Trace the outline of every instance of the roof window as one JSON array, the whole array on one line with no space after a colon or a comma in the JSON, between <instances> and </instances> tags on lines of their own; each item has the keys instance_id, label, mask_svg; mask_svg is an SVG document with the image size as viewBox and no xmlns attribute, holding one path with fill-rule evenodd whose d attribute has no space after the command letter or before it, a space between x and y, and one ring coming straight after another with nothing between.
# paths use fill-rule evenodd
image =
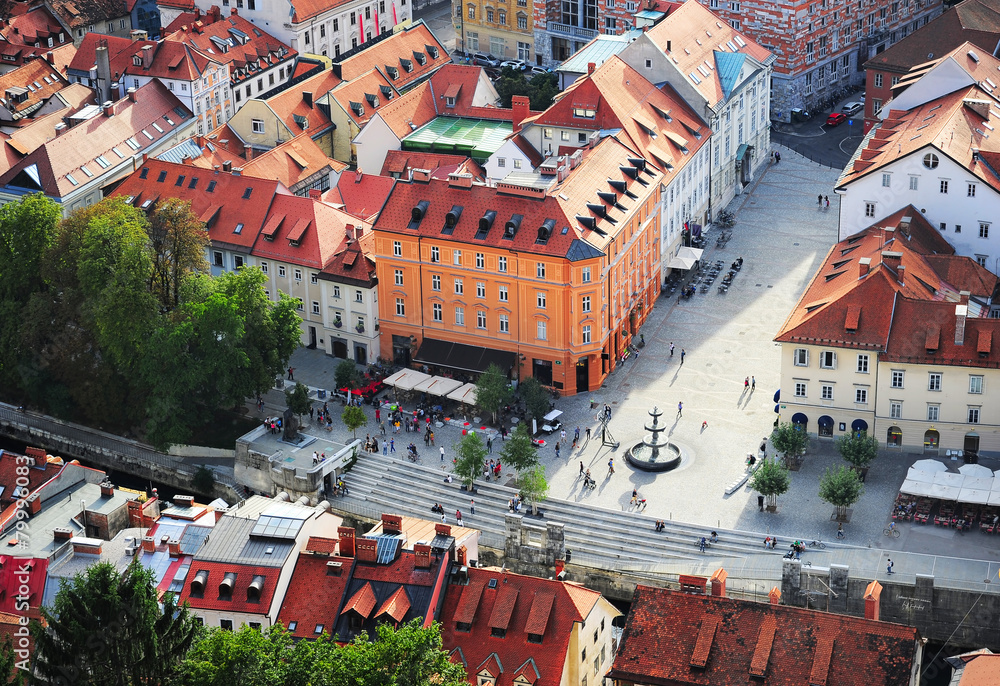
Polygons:
<instances>
[{"instance_id":1,"label":"roof window","mask_svg":"<svg viewBox=\"0 0 1000 686\"><path fill-rule=\"evenodd\" d=\"M423 52L413 51L413 55L416 61L422 66L426 65L426 56Z\"/></svg>"},{"instance_id":2,"label":"roof window","mask_svg":"<svg viewBox=\"0 0 1000 686\"><path fill-rule=\"evenodd\" d=\"M162 169L159 173L157 180L158 183L161 183L165 181L167 175L167 171Z\"/></svg>"},{"instance_id":3,"label":"roof window","mask_svg":"<svg viewBox=\"0 0 1000 686\"><path fill-rule=\"evenodd\" d=\"M98 156L95 161L104 169L109 168L110 164L107 159L102 156Z\"/></svg>"},{"instance_id":4,"label":"roof window","mask_svg":"<svg viewBox=\"0 0 1000 686\"><path fill-rule=\"evenodd\" d=\"M437 47L429 45L425 45L426 52L430 55L432 59L437 59L439 56L439 51Z\"/></svg>"},{"instance_id":5,"label":"roof window","mask_svg":"<svg viewBox=\"0 0 1000 686\"><path fill-rule=\"evenodd\" d=\"M85 166L81 166L80 168L83 173L88 177L92 177L95 175Z\"/></svg>"},{"instance_id":6,"label":"roof window","mask_svg":"<svg viewBox=\"0 0 1000 686\"><path fill-rule=\"evenodd\" d=\"M188 187L190 189L195 189L200 178L196 177L192 177Z\"/></svg>"},{"instance_id":7,"label":"roof window","mask_svg":"<svg viewBox=\"0 0 1000 686\"><path fill-rule=\"evenodd\" d=\"M210 181L208 186L206 190L209 193L213 193L217 184L216 180L211 180L213 181Z\"/></svg>"},{"instance_id":8,"label":"roof window","mask_svg":"<svg viewBox=\"0 0 1000 686\"><path fill-rule=\"evenodd\" d=\"M377 96L374 94L365 93L365 98L368 102L373 108L377 108L380 104Z\"/></svg>"},{"instance_id":9,"label":"roof window","mask_svg":"<svg viewBox=\"0 0 1000 686\"><path fill-rule=\"evenodd\" d=\"M71 175L73 174L67 174L66 177L69 182L74 186L78 185L78 181Z\"/></svg>"},{"instance_id":10,"label":"roof window","mask_svg":"<svg viewBox=\"0 0 1000 686\"><path fill-rule=\"evenodd\" d=\"M252 191L252 187L247 187L244 192L242 196L242 199L248 199L251 197Z\"/></svg>"},{"instance_id":11,"label":"roof window","mask_svg":"<svg viewBox=\"0 0 1000 686\"><path fill-rule=\"evenodd\" d=\"M354 101L350 101L349 104L350 109L354 112L355 116L364 116L364 106L360 103Z\"/></svg>"},{"instance_id":12,"label":"roof window","mask_svg":"<svg viewBox=\"0 0 1000 686\"><path fill-rule=\"evenodd\" d=\"M147 167L143 167L140 172L139 178L142 179L146 179L148 176L149 168Z\"/></svg>"},{"instance_id":13,"label":"roof window","mask_svg":"<svg viewBox=\"0 0 1000 686\"><path fill-rule=\"evenodd\" d=\"M379 86L379 90L386 99L387 100L391 100L393 96L393 92L390 86L384 84Z\"/></svg>"},{"instance_id":14,"label":"roof window","mask_svg":"<svg viewBox=\"0 0 1000 686\"><path fill-rule=\"evenodd\" d=\"M397 67L391 66L386 65L386 69L387 73L392 80L397 80L399 77L399 72Z\"/></svg>"},{"instance_id":15,"label":"roof window","mask_svg":"<svg viewBox=\"0 0 1000 686\"><path fill-rule=\"evenodd\" d=\"M513 214L510 219L506 222L504 231L503 238L511 240L515 237L519 229L524 216L520 214Z\"/></svg>"},{"instance_id":16,"label":"roof window","mask_svg":"<svg viewBox=\"0 0 1000 686\"><path fill-rule=\"evenodd\" d=\"M236 234L241 234L243 229L244 225L243 223L238 223L234 229L233 233Z\"/></svg>"},{"instance_id":17,"label":"roof window","mask_svg":"<svg viewBox=\"0 0 1000 686\"><path fill-rule=\"evenodd\" d=\"M177 180L175 182L175 186L177 187L181 187L186 179L186 175L182 175L184 174L178 176Z\"/></svg>"}]
</instances>

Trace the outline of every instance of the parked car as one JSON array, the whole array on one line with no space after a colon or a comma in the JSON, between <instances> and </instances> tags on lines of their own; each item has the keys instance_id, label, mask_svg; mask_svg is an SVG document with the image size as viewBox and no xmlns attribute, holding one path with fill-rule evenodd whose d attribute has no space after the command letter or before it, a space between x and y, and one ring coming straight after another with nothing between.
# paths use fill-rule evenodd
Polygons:
<instances>
[{"instance_id":1,"label":"parked car","mask_svg":"<svg viewBox=\"0 0 1000 686\"><path fill-rule=\"evenodd\" d=\"M842 108L842 113L849 116L855 114L860 111L864 109L864 105L859 102L850 102L845 104Z\"/></svg>"},{"instance_id":2,"label":"parked car","mask_svg":"<svg viewBox=\"0 0 1000 686\"><path fill-rule=\"evenodd\" d=\"M522 61L516 60L506 60L500 63L500 68L510 68L516 71L524 71L528 69L528 65Z\"/></svg>"},{"instance_id":3,"label":"parked car","mask_svg":"<svg viewBox=\"0 0 1000 686\"><path fill-rule=\"evenodd\" d=\"M827 117L826 124L832 127L837 126L846 121L848 117L842 113L832 113Z\"/></svg>"},{"instance_id":4,"label":"parked car","mask_svg":"<svg viewBox=\"0 0 1000 686\"><path fill-rule=\"evenodd\" d=\"M540 66L535 65L530 67L530 74L534 75L537 74L548 74L552 73L552 69Z\"/></svg>"},{"instance_id":5,"label":"parked car","mask_svg":"<svg viewBox=\"0 0 1000 686\"><path fill-rule=\"evenodd\" d=\"M473 54L472 59L474 64L485 67L489 67L495 69L500 67L500 60L491 54L478 52Z\"/></svg>"}]
</instances>

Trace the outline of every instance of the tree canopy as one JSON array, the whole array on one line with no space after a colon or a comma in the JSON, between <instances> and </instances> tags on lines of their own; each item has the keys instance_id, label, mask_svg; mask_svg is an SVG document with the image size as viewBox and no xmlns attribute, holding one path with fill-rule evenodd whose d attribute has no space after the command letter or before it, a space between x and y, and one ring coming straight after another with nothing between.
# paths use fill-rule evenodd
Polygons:
<instances>
[{"instance_id":1,"label":"tree canopy","mask_svg":"<svg viewBox=\"0 0 1000 686\"><path fill-rule=\"evenodd\" d=\"M774 507L778 496L787 492L790 486L790 478L788 469L775 460L764 460L751 478L750 485L752 489L765 496L769 506Z\"/></svg>"},{"instance_id":2,"label":"tree canopy","mask_svg":"<svg viewBox=\"0 0 1000 686\"><path fill-rule=\"evenodd\" d=\"M835 442L836 448L842 457L853 466L859 469L868 468L878 454L879 444L876 438L864 432L841 435Z\"/></svg>"},{"instance_id":3,"label":"tree canopy","mask_svg":"<svg viewBox=\"0 0 1000 686\"><path fill-rule=\"evenodd\" d=\"M546 499L548 494L549 486L545 476L545 468L542 464L537 464L520 476L519 488L531 505L533 514L537 514L537 508L538 504Z\"/></svg>"},{"instance_id":4,"label":"tree canopy","mask_svg":"<svg viewBox=\"0 0 1000 686\"><path fill-rule=\"evenodd\" d=\"M457 449L458 456L455 466L455 472L463 481L466 485L471 487L475 480L482 472L487 453L486 447L477 432L469 432L462 439Z\"/></svg>"},{"instance_id":5,"label":"tree canopy","mask_svg":"<svg viewBox=\"0 0 1000 686\"><path fill-rule=\"evenodd\" d=\"M359 387L360 376L358 372L356 364L352 360L344 359L335 366L334 376L336 389L346 388L353 389Z\"/></svg>"},{"instance_id":6,"label":"tree canopy","mask_svg":"<svg viewBox=\"0 0 1000 686\"><path fill-rule=\"evenodd\" d=\"M354 437L356 438L356 430L368 422L367 416L361 407L350 405L345 407L342 413L342 420L347 428L351 430Z\"/></svg>"},{"instance_id":7,"label":"tree canopy","mask_svg":"<svg viewBox=\"0 0 1000 686\"><path fill-rule=\"evenodd\" d=\"M513 95L528 95L531 109L537 111L547 109L552 103L555 97L559 92L557 75L552 73L528 75L524 72L507 67L501 70L500 76L495 83L496 89L501 98L501 107L510 108Z\"/></svg>"},{"instance_id":8,"label":"tree canopy","mask_svg":"<svg viewBox=\"0 0 1000 686\"><path fill-rule=\"evenodd\" d=\"M550 406L548 393L538 380L533 377L529 377L521 382L518 390L525 403L526 410L529 420L534 419L539 422L549 411Z\"/></svg>"},{"instance_id":9,"label":"tree canopy","mask_svg":"<svg viewBox=\"0 0 1000 686\"><path fill-rule=\"evenodd\" d=\"M478 379L476 383L476 404L485 412L490 414L495 425L497 414L502 407L510 401L512 393L508 380L498 365L491 363Z\"/></svg>"},{"instance_id":10,"label":"tree canopy","mask_svg":"<svg viewBox=\"0 0 1000 686\"><path fill-rule=\"evenodd\" d=\"M827 469L820 481L819 488L819 495L821 499L835 506L838 518L842 519L846 514L847 509L861 498L864 492L864 486L859 476L855 470L842 465L836 470Z\"/></svg>"},{"instance_id":11,"label":"tree canopy","mask_svg":"<svg viewBox=\"0 0 1000 686\"><path fill-rule=\"evenodd\" d=\"M179 607L173 594L168 592L162 599L162 607L158 604L153 573L135 561L120 574L110 562L99 562L61 586L51 609L43 607L41 612L47 626L33 622L32 631L35 641L35 675L46 683L86 686L144 686L168 681L177 670L198 633L198 627L186 607Z\"/></svg>"},{"instance_id":12,"label":"tree canopy","mask_svg":"<svg viewBox=\"0 0 1000 686\"><path fill-rule=\"evenodd\" d=\"M772 442L776 450L784 454L786 459L799 454L804 451L808 444L808 436L804 430L789 422L784 422L774 429L772 436Z\"/></svg>"},{"instance_id":13,"label":"tree canopy","mask_svg":"<svg viewBox=\"0 0 1000 686\"><path fill-rule=\"evenodd\" d=\"M508 436L501 449L500 456L502 463L514 469L517 473L519 480L522 473L530 470L539 463L538 451L532 444L527 428L524 424L519 424Z\"/></svg>"}]
</instances>

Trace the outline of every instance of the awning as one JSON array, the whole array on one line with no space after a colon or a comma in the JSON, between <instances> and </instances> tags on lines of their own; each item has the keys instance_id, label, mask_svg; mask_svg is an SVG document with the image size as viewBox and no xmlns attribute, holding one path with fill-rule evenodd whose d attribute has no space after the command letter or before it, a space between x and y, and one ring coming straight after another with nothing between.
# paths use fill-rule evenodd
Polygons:
<instances>
[{"instance_id":1,"label":"awning","mask_svg":"<svg viewBox=\"0 0 1000 686\"><path fill-rule=\"evenodd\" d=\"M385 379L383 383L401 390L407 391L411 390L417 385L431 378L431 376L418 371L406 369L396 373Z\"/></svg>"},{"instance_id":2,"label":"awning","mask_svg":"<svg viewBox=\"0 0 1000 686\"><path fill-rule=\"evenodd\" d=\"M667 267L671 269L675 269L690 270L694 265L697 260L692 258L684 258L676 256L668 263Z\"/></svg>"},{"instance_id":3,"label":"awning","mask_svg":"<svg viewBox=\"0 0 1000 686\"><path fill-rule=\"evenodd\" d=\"M922 459L916 461L912 466L913 469L928 472L943 472L947 471L947 466L937 460L929 459Z\"/></svg>"},{"instance_id":4,"label":"awning","mask_svg":"<svg viewBox=\"0 0 1000 686\"><path fill-rule=\"evenodd\" d=\"M967 477L972 477L989 479L992 483L994 476L992 470L980 464L966 464L959 467L959 472Z\"/></svg>"},{"instance_id":5,"label":"awning","mask_svg":"<svg viewBox=\"0 0 1000 686\"><path fill-rule=\"evenodd\" d=\"M414 359L415 362L475 373L480 373L486 370L490 363L495 363L505 372L514 367L516 360L516 354L512 352L457 343L428 338L424 338L422 343Z\"/></svg>"},{"instance_id":6,"label":"awning","mask_svg":"<svg viewBox=\"0 0 1000 686\"><path fill-rule=\"evenodd\" d=\"M857 419L852 422L852 431L868 431L868 425L866 421L861 419Z\"/></svg>"},{"instance_id":7,"label":"awning","mask_svg":"<svg viewBox=\"0 0 1000 686\"><path fill-rule=\"evenodd\" d=\"M777 403L780 399L780 389L779 389L775 391L773 398L773 402Z\"/></svg>"},{"instance_id":8,"label":"awning","mask_svg":"<svg viewBox=\"0 0 1000 686\"><path fill-rule=\"evenodd\" d=\"M444 396L462 386L462 382L456 380L438 376L433 376L414 386L414 391L423 392L437 396Z\"/></svg>"},{"instance_id":9,"label":"awning","mask_svg":"<svg viewBox=\"0 0 1000 686\"><path fill-rule=\"evenodd\" d=\"M751 148L750 144L741 144L738 148L736 155L736 160L742 160L746 155Z\"/></svg>"},{"instance_id":10,"label":"awning","mask_svg":"<svg viewBox=\"0 0 1000 686\"><path fill-rule=\"evenodd\" d=\"M808 424L808 417L803 413L795 413L791 420L793 424Z\"/></svg>"},{"instance_id":11,"label":"awning","mask_svg":"<svg viewBox=\"0 0 1000 686\"><path fill-rule=\"evenodd\" d=\"M476 384L468 383L447 394L448 399L469 405L475 405L476 401Z\"/></svg>"},{"instance_id":12,"label":"awning","mask_svg":"<svg viewBox=\"0 0 1000 686\"><path fill-rule=\"evenodd\" d=\"M699 260L703 257L704 250L702 249L687 247L680 247L676 256L683 258L692 258L695 260Z\"/></svg>"},{"instance_id":13,"label":"awning","mask_svg":"<svg viewBox=\"0 0 1000 686\"><path fill-rule=\"evenodd\" d=\"M823 427L833 426L834 422L833 418L827 415L822 415L818 420L818 426Z\"/></svg>"}]
</instances>

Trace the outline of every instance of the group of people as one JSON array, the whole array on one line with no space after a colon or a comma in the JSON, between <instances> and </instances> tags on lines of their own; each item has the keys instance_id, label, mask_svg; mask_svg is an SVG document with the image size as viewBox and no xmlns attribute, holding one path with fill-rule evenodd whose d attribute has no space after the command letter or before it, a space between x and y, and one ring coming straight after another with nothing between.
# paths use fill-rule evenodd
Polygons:
<instances>
[{"instance_id":1,"label":"group of people","mask_svg":"<svg viewBox=\"0 0 1000 686\"><path fill-rule=\"evenodd\" d=\"M280 432L282 425L282 417L266 417L263 422L264 427L272 434L277 434Z\"/></svg>"},{"instance_id":2,"label":"group of people","mask_svg":"<svg viewBox=\"0 0 1000 686\"><path fill-rule=\"evenodd\" d=\"M325 452L321 454L315 450L312 455L312 465L316 465L326 460Z\"/></svg>"},{"instance_id":3,"label":"group of people","mask_svg":"<svg viewBox=\"0 0 1000 686\"><path fill-rule=\"evenodd\" d=\"M377 439L369 434L366 437L365 442L362 448L367 452L372 452L377 453L379 449L379 443Z\"/></svg>"},{"instance_id":4,"label":"group of people","mask_svg":"<svg viewBox=\"0 0 1000 686\"><path fill-rule=\"evenodd\" d=\"M485 479L488 480L491 476L499 481L501 477L502 469L501 461L490 459L488 464L484 466L483 474Z\"/></svg>"},{"instance_id":5,"label":"group of people","mask_svg":"<svg viewBox=\"0 0 1000 686\"><path fill-rule=\"evenodd\" d=\"M516 513L521 511L522 504L523 500L521 495L517 494L512 498L508 502L508 508L510 512Z\"/></svg>"}]
</instances>

